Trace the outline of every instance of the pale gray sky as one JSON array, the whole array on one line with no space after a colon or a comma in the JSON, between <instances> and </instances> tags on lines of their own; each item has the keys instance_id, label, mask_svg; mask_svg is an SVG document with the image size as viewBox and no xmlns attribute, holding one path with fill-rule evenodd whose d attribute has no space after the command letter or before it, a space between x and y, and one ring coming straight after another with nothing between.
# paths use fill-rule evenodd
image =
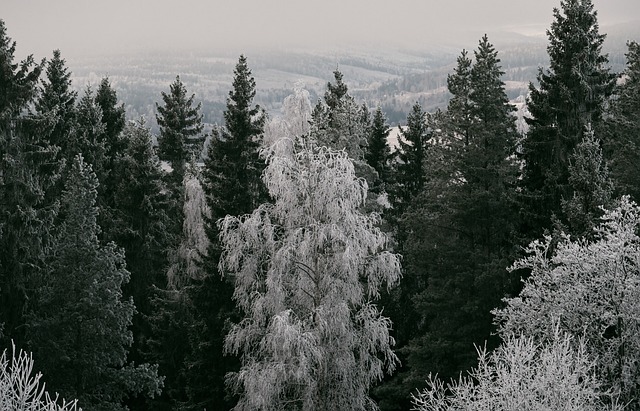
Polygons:
<instances>
[{"instance_id":1,"label":"pale gray sky","mask_svg":"<svg viewBox=\"0 0 640 411\"><path fill-rule=\"evenodd\" d=\"M559 0L280 0L0 0L0 18L4 19L10 36L18 42L18 57L31 52L38 57L50 56L52 49L59 48L66 55L147 49L161 50L167 48L195 48L215 50L226 49L241 52L251 47L281 47L310 45L323 47L402 44L409 48L419 48L462 38L478 38L485 32L508 30L530 33L543 33L552 20L552 9L560 4ZM640 19L640 0L594 0L601 26Z\"/></svg>"}]
</instances>

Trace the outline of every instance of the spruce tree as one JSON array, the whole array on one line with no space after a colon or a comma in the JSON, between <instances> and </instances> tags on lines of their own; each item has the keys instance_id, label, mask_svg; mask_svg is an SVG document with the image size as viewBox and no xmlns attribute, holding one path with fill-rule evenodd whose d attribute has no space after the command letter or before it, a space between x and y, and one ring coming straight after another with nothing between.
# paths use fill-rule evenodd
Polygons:
<instances>
[{"instance_id":1,"label":"spruce tree","mask_svg":"<svg viewBox=\"0 0 640 411\"><path fill-rule=\"evenodd\" d=\"M389 127L382 109L378 106L374 114L369 130L367 150L365 156L367 163L378 173L378 178L371 189L372 192L378 193L385 189L385 183L389 181L390 177L390 150L388 142L388 138L390 131Z\"/></svg>"},{"instance_id":2,"label":"spruce tree","mask_svg":"<svg viewBox=\"0 0 640 411\"><path fill-rule=\"evenodd\" d=\"M522 206L524 213L523 235L529 239L539 237L544 229L549 229L554 216L561 221L566 220L561 208L562 200L572 198L572 189L569 183L569 163L573 152L582 139L588 127L597 128L602 118L606 100L613 91L614 79L607 66L609 57L601 52L605 36L599 33L596 13L591 0L562 0L560 9L554 9L554 20L547 32L549 39L548 52L551 64L547 70L540 69L537 79L540 86L531 85L528 107L532 117L526 120L530 128L522 148L524 163L522 185L523 191Z\"/></svg>"},{"instance_id":3,"label":"spruce tree","mask_svg":"<svg viewBox=\"0 0 640 411\"><path fill-rule=\"evenodd\" d=\"M615 90L614 95L610 102L611 106L602 131L604 154L610 165L611 177L615 182L617 194L621 195L626 194L631 195L635 202L640 202L640 164L637 160L640 156L640 100L638 96L640 92L640 44L636 42L628 42L627 65Z\"/></svg>"},{"instance_id":4,"label":"spruce tree","mask_svg":"<svg viewBox=\"0 0 640 411\"><path fill-rule=\"evenodd\" d=\"M75 118L75 105L77 97L77 93L71 87L71 73L66 66L66 62L61 56L60 50L54 50L52 59L47 62L46 69L46 79L43 83L39 97L35 104L36 112L42 116L53 116L53 124L49 125L42 130L50 144L58 146L61 150L60 155L63 156L67 153L67 146L74 126Z\"/></svg>"},{"instance_id":5,"label":"spruce tree","mask_svg":"<svg viewBox=\"0 0 640 411\"><path fill-rule=\"evenodd\" d=\"M426 180L425 176L428 140L431 134L427 124L427 115L424 111L419 103L415 103L407 117L407 123L406 128L402 129L398 140L399 144L399 148L397 156L395 175L396 183L395 191L392 197L393 201L394 213L401 214L411 201L422 189Z\"/></svg>"},{"instance_id":6,"label":"spruce tree","mask_svg":"<svg viewBox=\"0 0 640 411\"><path fill-rule=\"evenodd\" d=\"M195 281L187 291L194 309L196 322L190 337L193 350L188 359L188 409L226 410L233 406L235 399L225 393L225 375L239 367L237 359L223 354L223 339L230 322L237 314L232 298L233 286L228 277L221 277L217 270L221 251L216 221L228 215L238 216L252 212L259 204L267 199L265 187L260 177L265 165L259 154L266 115L263 109L253 103L256 85L245 56L241 55L235 68L233 82L224 114L225 126L216 132L211 139L203 172L203 186L211 216L206 221L206 229L210 245L202 260L202 268L207 275L201 280Z\"/></svg>"},{"instance_id":7,"label":"spruce tree","mask_svg":"<svg viewBox=\"0 0 640 411\"><path fill-rule=\"evenodd\" d=\"M0 312L0 344L7 346L10 339L21 345L23 341L24 318L34 277L42 267L42 259L50 240L50 233L56 213L55 205L45 200L45 194L55 182L59 173L59 166L55 159L57 150L46 142L40 133L32 133L34 118L24 114L37 92L37 84L43 65L36 64L31 55L19 63L14 61L16 44L7 34L4 21L0 20L0 251L0 297L2 308Z\"/></svg>"},{"instance_id":8,"label":"spruce tree","mask_svg":"<svg viewBox=\"0 0 640 411\"><path fill-rule=\"evenodd\" d=\"M127 352L132 343L131 322L135 307L132 299L123 299L122 286L129 281L130 274L126 269L124 254L113 242L106 245L99 243L96 200L98 182L89 165L78 155L74 160L61 199L61 217L52 246L46 257L46 268L42 274L41 283L36 291L32 310L27 321L27 335L30 347L48 379L49 387L67 398L77 398L85 409L124 410L122 402L128 395L142 393L152 396L160 392L162 380L157 374L157 367L146 364L135 366L127 363Z\"/></svg>"},{"instance_id":9,"label":"spruce tree","mask_svg":"<svg viewBox=\"0 0 640 411\"><path fill-rule=\"evenodd\" d=\"M108 159L113 159L119 152L123 151L123 147L125 144L120 136L125 127L125 113L124 102L118 105L118 101L116 91L112 88L108 77L103 77L95 95L95 102L101 108L102 114L102 121L105 126L105 141L106 155Z\"/></svg>"},{"instance_id":10,"label":"spruce tree","mask_svg":"<svg viewBox=\"0 0 640 411\"><path fill-rule=\"evenodd\" d=\"M203 140L201 133L203 129L201 109L201 102L193 107L195 95L188 96L186 88L178 75L171 85L169 94L162 92L163 105L156 103L157 112L156 117L160 130L160 135L158 139L159 158L168 162L172 168L171 179L176 186L181 186L184 177L185 167L191 156L197 154Z\"/></svg>"},{"instance_id":11,"label":"spruce tree","mask_svg":"<svg viewBox=\"0 0 640 411\"><path fill-rule=\"evenodd\" d=\"M400 409L403 401L395 396L398 389L407 392L418 387L426 374L435 373L445 378L454 378L472 367L476 360L475 345L497 346L490 312L512 288L506 268L515 256L514 233L517 221L514 200L518 166L514 159L517 136L513 111L506 94L497 52L485 36L481 40L471 63L463 53L453 74L449 76L451 98L446 114L437 127L443 130L428 150L429 169L424 170L425 182L399 220L399 241L403 256L404 274L399 301L411 301L409 307L399 310L397 322L401 358L405 367L380 395L389 395L393 400L385 403L385 409Z\"/></svg>"}]
</instances>

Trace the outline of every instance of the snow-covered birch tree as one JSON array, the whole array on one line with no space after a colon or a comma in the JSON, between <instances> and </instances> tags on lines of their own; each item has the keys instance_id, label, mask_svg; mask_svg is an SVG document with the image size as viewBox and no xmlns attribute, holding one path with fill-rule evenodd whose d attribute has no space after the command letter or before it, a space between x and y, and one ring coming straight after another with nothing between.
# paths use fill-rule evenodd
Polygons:
<instances>
[{"instance_id":1,"label":"snow-covered birch tree","mask_svg":"<svg viewBox=\"0 0 640 411\"><path fill-rule=\"evenodd\" d=\"M316 146L311 138L307 141L297 140L292 152L276 146L289 143L280 140L267 154L268 165L263 178L273 200L273 204L263 204L251 214L239 218L229 216L219 222L223 252L220 268L223 275L232 275L235 281L234 299L244 313L244 320L233 326L225 341L225 351L241 356L241 370L228 377L242 396L235 410L365 410L378 408L367 395L371 384L394 370L398 360L392 350L394 342L390 334L391 321L383 316L375 304L382 286L392 287L400 278L400 257L386 250L387 238L376 226L378 216L362 214L359 210L366 198L367 186L365 181L356 177L353 164L345 152Z\"/></svg>"}]
</instances>

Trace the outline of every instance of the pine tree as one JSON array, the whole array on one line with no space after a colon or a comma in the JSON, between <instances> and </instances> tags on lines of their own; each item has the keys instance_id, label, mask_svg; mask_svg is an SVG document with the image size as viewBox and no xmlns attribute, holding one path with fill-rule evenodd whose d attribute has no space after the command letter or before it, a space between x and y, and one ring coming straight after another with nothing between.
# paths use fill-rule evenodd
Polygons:
<instances>
[{"instance_id":1,"label":"pine tree","mask_svg":"<svg viewBox=\"0 0 640 411\"><path fill-rule=\"evenodd\" d=\"M391 349L393 342L389 335L390 321L380 314L374 303L383 285L391 286L399 280L400 268L398 256L385 251L386 237L376 226L376 218L359 212L366 196L366 184L355 175L353 164L345 152L317 146L312 142L302 143L288 156L271 155L264 179L274 200L273 204L264 204L251 214L240 217L229 216L219 223L224 251L221 264L224 275L231 275L236 285L234 297L244 314L244 319L232 328L225 340L226 350L241 356L242 369L231 376L242 396L236 410L274 410L283 409L320 410L336 409L363 410L376 408L368 396L370 385L396 366L396 358Z\"/></svg>"},{"instance_id":2,"label":"pine tree","mask_svg":"<svg viewBox=\"0 0 640 411\"><path fill-rule=\"evenodd\" d=\"M521 229L527 238L537 238L546 229L550 227L553 216L564 221L561 205L563 199L571 199L572 191L569 181L569 160L588 127L597 128L602 118L606 100L612 92L614 80L607 67L608 59L601 51L605 36L599 33L597 17L591 0L562 0L560 9L554 9L554 20L548 32L549 44L547 49L550 60L549 70L540 70L538 77L538 89L531 83L528 107L532 117L526 120L530 128L523 145L524 166L522 183L525 226Z\"/></svg>"},{"instance_id":3,"label":"pine tree","mask_svg":"<svg viewBox=\"0 0 640 411\"><path fill-rule=\"evenodd\" d=\"M51 248L46 257L47 264L33 302L33 310L28 317L27 332L29 344L41 368L49 377L49 386L67 398L77 398L85 408L121 410L123 399L132 394L143 393L152 396L160 392L163 380L157 376L157 367L146 364L135 366L127 363L127 352L132 342L130 327L135 307L132 299L123 299L122 286L130 280L123 253L113 242L103 246L98 239L96 198L98 181L89 164L88 166L79 154L74 160L61 201L62 218Z\"/></svg>"},{"instance_id":4,"label":"pine tree","mask_svg":"<svg viewBox=\"0 0 640 411\"><path fill-rule=\"evenodd\" d=\"M223 356L223 339L229 320L237 316L232 299L233 286L229 280L218 275L218 265L221 251L216 220L228 215L237 216L252 212L262 202L266 200L266 190L260 178L265 162L259 155L266 114L261 107L253 103L256 85L245 56L241 55L235 68L233 82L224 114L225 127L213 134L203 172L203 186L211 215L206 221L207 236L210 244L202 262L202 268L206 274L202 280L195 281L187 291L194 310L196 324L190 336L193 351L187 360L189 365L187 376L189 401L187 409L230 409L236 400L225 395L225 374L236 369L238 365L237 359Z\"/></svg>"}]
</instances>

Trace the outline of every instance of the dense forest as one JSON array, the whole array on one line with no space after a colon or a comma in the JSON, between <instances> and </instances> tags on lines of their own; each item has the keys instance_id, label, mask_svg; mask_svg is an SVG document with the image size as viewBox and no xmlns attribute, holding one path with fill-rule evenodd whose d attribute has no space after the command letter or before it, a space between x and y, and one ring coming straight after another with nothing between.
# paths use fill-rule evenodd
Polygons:
<instances>
[{"instance_id":1,"label":"dense forest","mask_svg":"<svg viewBox=\"0 0 640 411\"><path fill-rule=\"evenodd\" d=\"M445 109L428 111L417 101L408 112L396 146L389 145L390 123L382 107L371 107L355 98L338 68L316 103L300 82L282 101L280 116L269 115L255 100L257 85L245 55L238 57L219 126L204 128L202 105L177 74L155 103L156 136L143 118L126 118L125 106L106 76L97 87L76 92L60 49L48 59L15 61L16 44L0 19L0 348L0 410L497 410L640 410L640 199L640 44L629 41L625 70L613 73L591 0L561 0L548 31L547 64L530 81L523 126L507 93L500 53L485 34L472 50L462 50L445 82L449 98Z\"/></svg>"}]
</instances>

